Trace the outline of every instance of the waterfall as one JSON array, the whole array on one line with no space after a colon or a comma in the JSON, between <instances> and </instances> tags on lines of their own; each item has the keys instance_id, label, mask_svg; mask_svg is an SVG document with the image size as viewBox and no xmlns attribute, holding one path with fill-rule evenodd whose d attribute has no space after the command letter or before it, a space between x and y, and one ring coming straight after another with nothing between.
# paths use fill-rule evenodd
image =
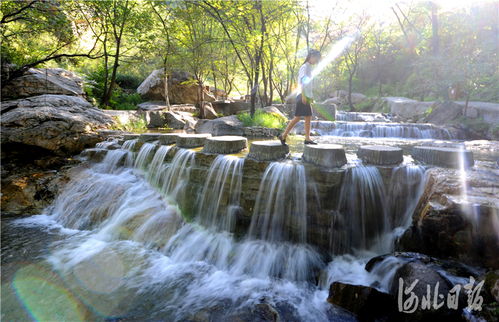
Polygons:
<instances>
[{"instance_id":1,"label":"waterfall","mask_svg":"<svg viewBox=\"0 0 499 322\"><path fill-rule=\"evenodd\" d=\"M227 155L219 155L214 160L209 169L206 181L197 201L198 208L197 211L197 216L201 224L207 227L213 227L219 230L223 230L231 232L234 230L236 213L239 208L239 202L241 193L242 177L242 169L244 162L243 158Z\"/></svg>"},{"instance_id":2,"label":"waterfall","mask_svg":"<svg viewBox=\"0 0 499 322\"><path fill-rule=\"evenodd\" d=\"M109 150L102 161L76 172L46 213L60 225L74 230L71 235L51 245L47 260L57 271L65 286L100 316L112 318L119 316L165 320L192 320L216 308L222 308L224 317L243 309L251 310L263 303L269 303L285 319L322 321L342 318L326 301L329 283L336 280L367 284L381 283L379 288L384 289L386 264L376 265L371 273L363 270L367 258L350 254L337 257L327 266L323 258L307 241L307 211L312 212L316 205L310 201L314 184L307 178L304 164L290 161L269 163L260 181L248 231L233 233L242 190L244 159L226 155L217 156L206 173L206 180L199 185L196 177L200 168L193 150L173 148L145 142L137 153L133 152L137 140L124 141L121 149ZM400 200L395 187L391 187L386 195L378 168L362 166L348 169L345 173L335 218L338 230L334 232L334 246L346 251L371 249L396 224L391 220L392 208L402 209L394 200ZM391 186L403 186L416 197L418 166L394 168ZM189 206L195 216L184 221ZM412 207L414 199L407 199L406 204Z\"/></svg>"},{"instance_id":3,"label":"waterfall","mask_svg":"<svg viewBox=\"0 0 499 322\"><path fill-rule=\"evenodd\" d=\"M151 162L148 167L146 177L150 184L156 187L159 186L161 177L164 171L166 170L167 166L165 163L165 159L167 154L170 150L172 146L161 145L156 151L153 157Z\"/></svg>"},{"instance_id":4,"label":"waterfall","mask_svg":"<svg viewBox=\"0 0 499 322\"><path fill-rule=\"evenodd\" d=\"M144 143L141 147L135 160L134 167L143 171L147 170L147 166L151 160L155 151L155 150L158 146L154 143Z\"/></svg>"},{"instance_id":5,"label":"waterfall","mask_svg":"<svg viewBox=\"0 0 499 322\"><path fill-rule=\"evenodd\" d=\"M120 149L116 149L114 150L108 150L104 158L97 168L101 171L107 173L112 172L118 170L119 167L124 165L130 152L126 150Z\"/></svg>"},{"instance_id":6,"label":"waterfall","mask_svg":"<svg viewBox=\"0 0 499 322\"><path fill-rule=\"evenodd\" d=\"M418 165L402 165L393 169L390 181L390 188L388 193L389 199L389 209L391 217L391 228L403 227L404 228L408 227L412 218L412 214L415 209L423 188L425 168Z\"/></svg>"},{"instance_id":7,"label":"waterfall","mask_svg":"<svg viewBox=\"0 0 499 322\"><path fill-rule=\"evenodd\" d=\"M262 178L256 200L251 224L246 237L237 242L229 232L234 225L230 207L220 213L220 201L225 199L224 204L237 205L240 192L240 178L238 174L242 166L242 159L230 156L219 156L213 162L199 200L198 219L196 224L185 225L162 251L175 261L184 262L206 261L237 276L246 275L261 278L281 278L294 281L313 281L316 274L324 265L321 256L309 246L305 244L306 234L307 185L303 165L287 162L276 162L269 164ZM218 231L203 228L215 227ZM218 219L214 216L218 208Z\"/></svg>"},{"instance_id":8,"label":"waterfall","mask_svg":"<svg viewBox=\"0 0 499 322\"><path fill-rule=\"evenodd\" d=\"M131 150L134 148L138 141L138 139L130 139L132 140L127 140L123 142L122 147L122 149Z\"/></svg>"},{"instance_id":9,"label":"waterfall","mask_svg":"<svg viewBox=\"0 0 499 322\"><path fill-rule=\"evenodd\" d=\"M312 129L321 135L337 136L342 137L372 137L376 138L383 137L404 138L411 139L453 139L451 133L446 129L440 128L431 124L416 123L370 122L361 122L339 121L335 122L321 121L314 121L312 124ZM294 132L303 133L303 123L299 122L294 130Z\"/></svg>"},{"instance_id":10,"label":"waterfall","mask_svg":"<svg viewBox=\"0 0 499 322\"><path fill-rule=\"evenodd\" d=\"M263 175L257 195L250 227L249 231L249 235L253 237L274 242L287 241L292 241L300 243L306 243L307 223L307 183L304 166L290 162L272 162L266 169Z\"/></svg>"},{"instance_id":11,"label":"waterfall","mask_svg":"<svg viewBox=\"0 0 499 322\"><path fill-rule=\"evenodd\" d=\"M125 166L128 167L132 167L134 163L135 152L132 152L132 151L137 143L138 141L138 139L134 139L130 140L126 140L122 145L122 149L127 150L128 152L127 157L125 161Z\"/></svg>"},{"instance_id":12,"label":"waterfall","mask_svg":"<svg viewBox=\"0 0 499 322\"><path fill-rule=\"evenodd\" d=\"M376 245L381 241L382 235L386 233L389 226L389 222L384 185L379 170L373 166L356 166L347 170L345 176L341 189L338 210L342 223L338 229L340 233L340 238L334 238L333 249L334 253L358 249L369 249Z\"/></svg>"}]
</instances>

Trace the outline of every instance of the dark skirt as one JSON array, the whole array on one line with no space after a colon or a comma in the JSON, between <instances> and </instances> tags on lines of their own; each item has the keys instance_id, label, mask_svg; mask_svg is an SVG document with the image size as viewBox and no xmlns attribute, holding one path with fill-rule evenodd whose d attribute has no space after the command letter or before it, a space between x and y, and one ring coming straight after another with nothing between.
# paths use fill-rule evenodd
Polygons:
<instances>
[{"instance_id":1,"label":"dark skirt","mask_svg":"<svg viewBox=\"0 0 499 322\"><path fill-rule=\"evenodd\" d=\"M302 94L299 94L296 99L296 103L295 116L312 116L312 111L310 103L303 104L302 99Z\"/></svg>"}]
</instances>

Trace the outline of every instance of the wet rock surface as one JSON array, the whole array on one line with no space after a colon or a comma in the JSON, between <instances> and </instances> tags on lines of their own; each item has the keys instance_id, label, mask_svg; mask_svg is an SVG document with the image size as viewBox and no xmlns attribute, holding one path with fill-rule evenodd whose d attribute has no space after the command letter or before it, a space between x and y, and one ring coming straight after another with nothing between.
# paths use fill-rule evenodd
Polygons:
<instances>
[{"instance_id":1,"label":"wet rock surface","mask_svg":"<svg viewBox=\"0 0 499 322\"><path fill-rule=\"evenodd\" d=\"M177 137L176 143L178 147L185 148L190 148L199 147L204 145L207 138L212 136L209 134L179 134Z\"/></svg>"},{"instance_id":2,"label":"wet rock surface","mask_svg":"<svg viewBox=\"0 0 499 322\"><path fill-rule=\"evenodd\" d=\"M366 286L349 284L339 282L335 282L331 284L327 301L332 304L343 308L355 314L360 321L385 320L395 320L397 313L395 298L389 294L380 291L374 288Z\"/></svg>"},{"instance_id":3,"label":"wet rock surface","mask_svg":"<svg viewBox=\"0 0 499 322\"><path fill-rule=\"evenodd\" d=\"M203 152L207 153L228 154L240 152L242 150L247 148L247 139L243 137L237 136L219 136L217 137L211 137L207 138L204 145Z\"/></svg>"},{"instance_id":4,"label":"wet rock surface","mask_svg":"<svg viewBox=\"0 0 499 322\"><path fill-rule=\"evenodd\" d=\"M403 160L403 153L402 149L394 147L384 146L361 146L357 153L358 157L368 164L385 165L392 165L401 163Z\"/></svg>"},{"instance_id":5,"label":"wet rock surface","mask_svg":"<svg viewBox=\"0 0 499 322\"><path fill-rule=\"evenodd\" d=\"M251 143L250 150L248 157L260 161L273 161L282 159L286 157L289 152L289 148L287 145L283 145L278 141L255 141Z\"/></svg>"},{"instance_id":6,"label":"wet rock surface","mask_svg":"<svg viewBox=\"0 0 499 322\"><path fill-rule=\"evenodd\" d=\"M316 145L305 145L304 149L303 158L305 161L321 166L328 168L335 167L340 167L347 163L347 161L343 147L339 145L327 144L320 144Z\"/></svg>"},{"instance_id":7,"label":"wet rock surface","mask_svg":"<svg viewBox=\"0 0 499 322\"><path fill-rule=\"evenodd\" d=\"M496 255L499 251L498 215L499 211L499 173L495 170L472 170L462 173L458 170L436 168L428 170L426 186L414 212L412 224L399 241L398 250L415 251L443 258L452 258L468 264L494 268L499 268L499 259Z\"/></svg>"},{"instance_id":8,"label":"wet rock surface","mask_svg":"<svg viewBox=\"0 0 499 322\"><path fill-rule=\"evenodd\" d=\"M417 146L413 148L412 154L413 158L419 161L432 165L453 168L459 169L460 168L464 168L466 169L471 167L474 165L474 161L472 152L462 148L460 149L456 148L442 147Z\"/></svg>"}]
</instances>

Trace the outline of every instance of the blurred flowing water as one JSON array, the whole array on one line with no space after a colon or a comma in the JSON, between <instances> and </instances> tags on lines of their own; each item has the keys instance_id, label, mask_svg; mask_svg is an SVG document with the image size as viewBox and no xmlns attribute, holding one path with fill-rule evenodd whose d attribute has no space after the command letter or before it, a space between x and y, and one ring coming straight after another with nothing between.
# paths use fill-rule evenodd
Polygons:
<instances>
[{"instance_id":1,"label":"blurred flowing water","mask_svg":"<svg viewBox=\"0 0 499 322\"><path fill-rule=\"evenodd\" d=\"M363 269L368 258L390 250L398 228L407 224L419 193L418 185L424 178L424 169L405 165L393 170L390 190L384 189L379 171L372 167L353 167L347 171L337 211L347 214L347 237L337 236L342 242L340 246L348 252L327 263L326 258L307 242L307 203L309 199L306 172L302 164L290 161L270 163L262 177L248 231L241 237L236 237L233 231L240 205L242 171L245 159L233 156L219 156L213 161L194 208L195 217L187 220L182 211L188 193L187 182L196 163L196 155L192 150L180 149L169 159L170 147L159 145L155 142L143 144L139 152L132 152L136 140L125 141L121 149L109 150L102 161L75 173L55 202L40 215L15 220L6 218L2 219L2 318L9 320L43 319L73 320L204 320L230 320L249 316L269 304L286 320L311 321L350 321L353 317L326 302L329 284L333 281L351 282L386 289L390 274L396 265L384 263L369 273ZM397 203L403 190L413 194L402 202L407 205L401 219L393 220L391 215L401 210ZM370 211L374 207L383 209L382 216L370 220Z\"/></svg>"}]
</instances>

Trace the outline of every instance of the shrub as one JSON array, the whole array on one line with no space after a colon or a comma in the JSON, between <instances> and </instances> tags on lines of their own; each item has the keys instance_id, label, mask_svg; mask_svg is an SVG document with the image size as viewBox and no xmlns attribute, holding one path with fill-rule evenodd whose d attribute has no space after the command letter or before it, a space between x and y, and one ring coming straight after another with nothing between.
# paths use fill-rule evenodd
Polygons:
<instances>
[{"instance_id":1,"label":"shrub","mask_svg":"<svg viewBox=\"0 0 499 322\"><path fill-rule=\"evenodd\" d=\"M242 122L244 126L259 126L269 128L276 128L281 129L285 128L287 123L287 119L276 113L268 113L261 109L257 109L252 119L251 115L247 112L237 114L238 119Z\"/></svg>"},{"instance_id":2,"label":"shrub","mask_svg":"<svg viewBox=\"0 0 499 322\"><path fill-rule=\"evenodd\" d=\"M115 121L115 124L110 127L110 129L131 132L137 132L141 133L147 131L147 123L143 116L136 120L130 120L126 122L122 122L120 118L118 117L113 117Z\"/></svg>"},{"instance_id":3,"label":"shrub","mask_svg":"<svg viewBox=\"0 0 499 322\"><path fill-rule=\"evenodd\" d=\"M137 108L137 104L141 103L142 99L138 93L129 93L120 86L125 83L125 89L129 86L136 86L133 84L140 81L133 76L127 76L119 73L120 79L117 76L116 84L109 102L109 106L99 106L102 108L124 110L133 110ZM88 74L87 75L84 90L91 101L100 102L103 96L104 80L104 72L102 68L100 68Z\"/></svg>"},{"instance_id":4,"label":"shrub","mask_svg":"<svg viewBox=\"0 0 499 322\"><path fill-rule=\"evenodd\" d=\"M134 90L138 88L142 81L142 79L138 77L133 75L125 74L118 73L116 76L116 82L121 88L128 89L132 89Z\"/></svg>"}]
</instances>

